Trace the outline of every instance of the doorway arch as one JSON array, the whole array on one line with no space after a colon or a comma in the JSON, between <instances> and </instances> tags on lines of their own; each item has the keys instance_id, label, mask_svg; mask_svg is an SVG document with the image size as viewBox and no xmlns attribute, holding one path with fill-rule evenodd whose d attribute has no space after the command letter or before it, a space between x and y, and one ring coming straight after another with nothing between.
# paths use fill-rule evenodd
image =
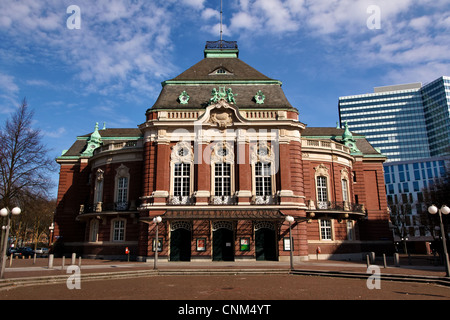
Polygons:
<instances>
[{"instance_id":1,"label":"doorway arch","mask_svg":"<svg viewBox=\"0 0 450 320\"><path fill-rule=\"evenodd\" d=\"M257 221L254 226L255 232L255 257L257 261L278 261L277 250L277 245L276 230L274 222L262 221Z\"/></svg>"},{"instance_id":2,"label":"doorway arch","mask_svg":"<svg viewBox=\"0 0 450 320\"><path fill-rule=\"evenodd\" d=\"M176 221L171 224L170 247L170 261L190 261L191 257L191 248L192 230L192 226L189 222L181 221Z\"/></svg>"},{"instance_id":3,"label":"doorway arch","mask_svg":"<svg viewBox=\"0 0 450 320\"><path fill-rule=\"evenodd\" d=\"M213 238L212 255L212 261L234 261L234 240L233 223L228 221L214 221L212 227Z\"/></svg>"}]
</instances>

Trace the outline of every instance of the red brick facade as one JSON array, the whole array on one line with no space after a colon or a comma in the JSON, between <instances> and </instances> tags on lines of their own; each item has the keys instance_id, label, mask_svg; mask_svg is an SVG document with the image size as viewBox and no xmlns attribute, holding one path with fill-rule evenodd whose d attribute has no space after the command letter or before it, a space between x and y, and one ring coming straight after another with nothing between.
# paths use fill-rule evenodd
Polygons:
<instances>
[{"instance_id":1,"label":"red brick facade","mask_svg":"<svg viewBox=\"0 0 450 320\"><path fill-rule=\"evenodd\" d=\"M68 253L74 251L93 257L125 257L125 248L129 249L132 257L141 260L153 259L156 228L162 245L159 257L170 261L219 260L288 260L290 255L289 224L284 219L290 215L295 219L291 226L294 260L304 260L314 258L359 259L365 251L389 252L393 248L389 225L382 164L385 159L361 136L353 136L343 129L329 128L308 128L298 120L298 113L286 100L277 81L269 79L245 65L236 58L218 59L206 58L178 77L165 83L158 101L146 114L146 121L136 129L103 129L79 138L73 146L57 160L61 165L57 212L55 216L55 251ZM215 62L228 69L236 82L222 88L214 74ZM267 99L257 102L253 96L257 91L266 93ZM189 93L189 102L181 103L178 96ZM163 219L157 226L152 219L159 216ZM208 85L188 86L193 83L203 83L209 81ZM240 67L247 73L241 78ZM252 77L254 82L243 83ZM92 144L94 152L87 150ZM190 73L200 78L192 79Z\"/></svg>"}]
</instances>

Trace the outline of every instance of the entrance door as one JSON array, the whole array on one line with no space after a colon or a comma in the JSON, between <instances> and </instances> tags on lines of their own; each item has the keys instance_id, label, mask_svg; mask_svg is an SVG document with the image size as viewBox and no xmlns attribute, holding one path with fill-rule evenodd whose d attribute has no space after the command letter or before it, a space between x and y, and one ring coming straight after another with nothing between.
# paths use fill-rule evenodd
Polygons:
<instances>
[{"instance_id":1,"label":"entrance door","mask_svg":"<svg viewBox=\"0 0 450 320\"><path fill-rule=\"evenodd\" d=\"M256 260L277 261L276 243L276 239L275 230L270 229L266 228L261 228L255 231L255 248Z\"/></svg>"},{"instance_id":2,"label":"entrance door","mask_svg":"<svg viewBox=\"0 0 450 320\"><path fill-rule=\"evenodd\" d=\"M225 228L221 228L213 231L213 261L234 261L234 240L233 231Z\"/></svg>"},{"instance_id":3,"label":"entrance door","mask_svg":"<svg viewBox=\"0 0 450 320\"><path fill-rule=\"evenodd\" d=\"M191 255L191 231L187 230L183 228L178 228L178 229L171 231L170 252L170 261L190 261Z\"/></svg>"}]
</instances>

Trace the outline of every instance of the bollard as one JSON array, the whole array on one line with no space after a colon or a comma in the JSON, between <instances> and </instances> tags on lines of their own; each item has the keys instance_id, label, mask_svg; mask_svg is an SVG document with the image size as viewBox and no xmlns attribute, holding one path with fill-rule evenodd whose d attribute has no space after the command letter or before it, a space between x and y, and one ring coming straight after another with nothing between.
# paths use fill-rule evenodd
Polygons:
<instances>
[{"instance_id":1,"label":"bollard","mask_svg":"<svg viewBox=\"0 0 450 320\"><path fill-rule=\"evenodd\" d=\"M394 262L396 267L399 267L400 263L399 265L399 255L400 254L396 253L394 255Z\"/></svg>"},{"instance_id":2,"label":"bollard","mask_svg":"<svg viewBox=\"0 0 450 320\"><path fill-rule=\"evenodd\" d=\"M80 255L79 259L79 263L78 265L81 269L81 264L82 258Z\"/></svg>"},{"instance_id":3,"label":"bollard","mask_svg":"<svg viewBox=\"0 0 450 320\"><path fill-rule=\"evenodd\" d=\"M51 254L49 256L48 264L48 268L51 269L53 268L53 264L54 256L55 255Z\"/></svg>"},{"instance_id":4,"label":"bollard","mask_svg":"<svg viewBox=\"0 0 450 320\"><path fill-rule=\"evenodd\" d=\"M61 270L64 270L65 264L65 257L63 254L62 259L62 265Z\"/></svg>"},{"instance_id":5,"label":"bollard","mask_svg":"<svg viewBox=\"0 0 450 320\"><path fill-rule=\"evenodd\" d=\"M370 252L370 259L372 264L375 264L375 252Z\"/></svg>"},{"instance_id":6,"label":"bollard","mask_svg":"<svg viewBox=\"0 0 450 320\"><path fill-rule=\"evenodd\" d=\"M76 261L76 253L72 253L72 256L71 265L75 265Z\"/></svg>"},{"instance_id":7,"label":"bollard","mask_svg":"<svg viewBox=\"0 0 450 320\"><path fill-rule=\"evenodd\" d=\"M36 253L34 253L33 258L33 264L37 263L36 262Z\"/></svg>"},{"instance_id":8,"label":"bollard","mask_svg":"<svg viewBox=\"0 0 450 320\"><path fill-rule=\"evenodd\" d=\"M9 266L12 267L12 263L13 259L12 254L9 259L10 259L10 263Z\"/></svg>"},{"instance_id":9,"label":"bollard","mask_svg":"<svg viewBox=\"0 0 450 320\"><path fill-rule=\"evenodd\" d=\"M385 253L384 255L383 253L383 260L384 268L387 268L386 257Z\"/></svg>"},{"instance_id":10,"label":"bollard","mask_svg":"<svg viewBox=\"0 0 450 320\"><path fill-rule=\"evenodd\" d=\"M370 258L368 254L366 255L366 259L367 267L371 266L370 265Z\"/></svg>"}]
</instances>

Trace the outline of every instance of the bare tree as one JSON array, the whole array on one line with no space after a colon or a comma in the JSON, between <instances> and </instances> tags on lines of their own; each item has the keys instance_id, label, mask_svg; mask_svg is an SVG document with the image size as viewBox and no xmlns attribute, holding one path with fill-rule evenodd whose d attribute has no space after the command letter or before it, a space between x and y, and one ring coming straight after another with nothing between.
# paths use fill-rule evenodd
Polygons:
<instances>
[{"instance_id":1,"label":"bare tree","mask_svg":"<svg viewBox=\"0 0 450 320\"><path fill-rule=\"evenodd\" d=\"M18 204L18 200L24 192L47 195L51 183L49 172L55 170L55 163L48 155L48 151L41 141L42 137L39 130L32 128L32 121L34 113L29 110L25 98L20 107L5 122L0 131L0 206L10 208Z\"/></svg>"},{"instance_id":2,"label":"bare tree","mask_svg":"<svg viewBox=\"0 0 450 320\"><path fill-rule=\"evenodd\" d=\"M435 205L439 208L443 205L450 206L450 172L447 171L445 175L441 178L435 179L434 183L430 184L428 187L423 189L424 201L427 208L431 205ZM422 219L423 223L429 229L434 240L433 245L434 250L438 250L441 257L443 248L439 239L441 233L435 230L440 228L439 218L438 215L430 215L426 209L423 215ZM442 216L444 230L443 231L447 236L450 226L450 217L446 215Z\"/></svg>"},{"instance_id":3,"label":"bare tree","mask_svg":"<svg viewBox=\"0 0 450 320\"><path fill-rule=\"evenodd\" d=\"M411 213L411 203L407 200L407 196L405 194L402 201L396 204L392 203L388 203L390 210L390 218L392 225L394 229L394 233L399 237L402 243L403 249L405 253L408 253L406 242L409 234L408 227L408 220Z\"/></svg>"}]
</instances>

